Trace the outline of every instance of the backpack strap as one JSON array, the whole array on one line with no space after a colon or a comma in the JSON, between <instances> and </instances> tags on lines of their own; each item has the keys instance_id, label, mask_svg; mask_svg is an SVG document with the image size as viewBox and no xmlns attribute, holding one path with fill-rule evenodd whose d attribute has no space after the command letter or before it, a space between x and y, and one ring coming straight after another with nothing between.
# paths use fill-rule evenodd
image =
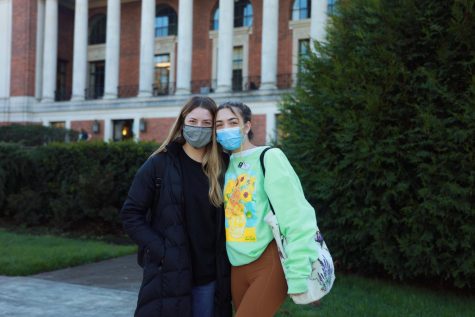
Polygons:
<instances>
[{"instance_id":1,"label":"backpack strap","mask_svg":"<svg viewBox=\"0 0 475 317\"><path fill-rule=\"evenodd\" d=\"M151 210L149 219L148 218L149 223L152 223L153 212L151 211L157 208L160 198L160 193L161 187L163 180L165 167L167 158L163 157L162 159L155 160L158 162L154 162L154 183L155 189L153 202Z\"/></svg>"},{"instance_id":2,"label":"backpack strap","mask_svg":"<svg viewBox=\"0 0 475 317\"><path fill-rule=\"evenodd\" d=\"M265 168L264 159L265 153L269 150L273 148L271 147L267 147L261 152L260 157L260 162L262 170L264 176L265 178ZM269 198L268 197L269 203L269 205L272 212L275 216L275 212L271 202Z\"/></svg>"},{"instance_id":3,"label":"backpack strap","mask_svg":"<svg viewBox=\"0 0 475 317\"><path fill-rule=\"evenodd\" d=\"M272 147L268 147L266 148L261 152L260 157L260 161L261 167L264 175L265 177L265 169L264 158L265 154L268 150L272 149Z\"/></svg>"}]
</instances>

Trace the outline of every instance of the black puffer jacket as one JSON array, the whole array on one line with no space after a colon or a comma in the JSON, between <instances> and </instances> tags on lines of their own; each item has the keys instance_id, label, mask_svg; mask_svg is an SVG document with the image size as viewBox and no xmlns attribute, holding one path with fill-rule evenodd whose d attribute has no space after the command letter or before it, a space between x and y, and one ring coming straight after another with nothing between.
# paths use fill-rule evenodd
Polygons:
<instances>
[{"instance_id":1,"label":"black puffer jacket","mask_svg":"<svg viewBox=\"0 0 475 317\"><path fill-rule=\"evenodd\" d=\"M135 316L140 317L165 316L182 317L191 316L192 264L184 210L182 172L178 157L181 145L173 143L167 147L167 151L149 158L142 166L136 174L126 200L120 213L124 228L128 235L141 247L145 249L143 279L139 294ZM215 317L224 317L231 316L230 267L225 248L224 215L222 211L217 214L218 229L216 233L217 245L216 255L217 261L217 282L215 300ZM147 223L146 218L147 210L153 205L155 190L156 167L166 167L158 174L163 176L160 191L160 199L152 211L152 223Z\"/></svg>"}]
</instances>

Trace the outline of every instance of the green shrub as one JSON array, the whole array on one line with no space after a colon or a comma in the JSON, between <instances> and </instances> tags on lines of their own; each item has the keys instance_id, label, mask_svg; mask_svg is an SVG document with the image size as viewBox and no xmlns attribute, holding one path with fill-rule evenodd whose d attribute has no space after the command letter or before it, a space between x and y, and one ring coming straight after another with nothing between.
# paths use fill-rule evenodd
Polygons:
<instances>
[{"instance_id":1,"label":"green shrub","mask_svg":"<svg viewBox=\"0 0 475 317\"><path fill-rule=\"evenodd\" d=\"M46 209L43 198L38 192L24 187L20 192L9 195L7 199L7 203L6 216L14 220L15 223L21 226L37 226L46 223L50 218Z\"/></svg>"},{"instance_id":2,"label":"green shrub","mask_svg":"<svg viewBox=\"0 0 475 317\"><path fill-rule=\"evenodd\" d=\"M72 130L60 128L48 127L36 124L32 125L24 125L15 124L7 126L0 126L0 142L6 142L19 143L30 146L36 146L54 142L76 141L78 137L78 132Z\"/></svg>"},{"instance_id":3,"label":"green shrub","mask_svg":"<svg viewBox=\"0 0 475 317\"><path fill-rule=\"evenodd\" d=\"M331 20L327 45L315 45L318 52L307 59L294 94L288 96L283 100L281 127L285 131L282 145L300 176L309 199L316 206L319 224L336 259L345 270L373 274L388 274L396 279L420 279L452 284L458 287L473 287L475 283L475 194L475 36L475 1L342 0L338 15Z\"/></svg>"},{"instance_id":4,"label":"green shrub","mask_svg":"<svg viewBox=\"0 0 475 317\"><path fill-rule=\"evenodd\" d=\"M33 163L29 155L29 149L17 144L4 143L0 142L0 217L5 214L5 205L7 197L12 194L19 192L24 186L28 186L33 180L34 170Z\"/></svg>"},{"instance_id":5,"label":"green shrub","mask_svg":"<svg viewBox=\"0 0 475 317\"><path fill-rule=\"evenodd\" d=\"M144 143L124 142L107 144L102 142L81 142L79 143L55 143L33 148L25 148L19 145L0 144L0 165L9 168L0 168L0 177L2 171L8 171L7 179L12 181L3 186L5 199L3 215L6 221L23 226L50 226L64 231L93 234L116 234L121 232L121 225L118 217L118 213L126 197L128 189L136 172L140 166L157 147L155 143ZM25 162L29 168L28 172L19 173L24 168ZM17 159L23 155L26 159Z\"/></svg>"}]
</instances>

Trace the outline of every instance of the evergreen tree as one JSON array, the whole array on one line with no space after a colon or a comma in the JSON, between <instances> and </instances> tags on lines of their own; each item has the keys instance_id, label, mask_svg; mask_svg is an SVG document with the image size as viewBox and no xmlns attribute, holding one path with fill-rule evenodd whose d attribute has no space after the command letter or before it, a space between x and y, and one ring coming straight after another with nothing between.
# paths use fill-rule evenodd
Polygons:
<instances>
[{"instance_id":1,"label":"evergreen tree","mask_svg":"<svg viewBox=\"0 0 475 317\"><path fill-rule=\"evenodd\" d=\"M301 178L308 197L317 209L317 219L332 252L343 269L373 274L388 274L394 278L432 280L466 288L475 285L475 158L475 0L351 0L339 2L337 15L330 19L326 44L315 43L316 52L303 62L304 70L300 75L296 92L284 97L280 125L284 133L281 143Z\"/></svg>"}]
</instances>

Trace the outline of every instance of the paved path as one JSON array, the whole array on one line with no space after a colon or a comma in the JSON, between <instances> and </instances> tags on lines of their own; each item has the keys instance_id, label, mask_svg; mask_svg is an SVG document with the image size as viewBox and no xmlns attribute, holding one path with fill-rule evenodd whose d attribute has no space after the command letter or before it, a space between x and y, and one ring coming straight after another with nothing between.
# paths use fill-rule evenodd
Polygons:
<instances>
[{"instance_id":1,"label":"paved path","mask_svg":"<svg viewBox=\"0 0 475 317\"><path fill-rule=\"evenodd\" d=\"M134 255L80 266L26 277L12 277L0 276L0 317L85 317L128 317L133 316L141 277L141 269L137 266Z\"/></svg>"},{"instance_id":2,"label":"paved path","mask_svg":"<svg viewBox=\"0 0 475 317\"><path fill-rule=\"evenodd\" d=\"M140 286L142 271L136 262L136 255L130 255L100 262L49 272L37 274L32 277L54 281L107 288L137 292Z\"/></svg>"}]
</instances>

